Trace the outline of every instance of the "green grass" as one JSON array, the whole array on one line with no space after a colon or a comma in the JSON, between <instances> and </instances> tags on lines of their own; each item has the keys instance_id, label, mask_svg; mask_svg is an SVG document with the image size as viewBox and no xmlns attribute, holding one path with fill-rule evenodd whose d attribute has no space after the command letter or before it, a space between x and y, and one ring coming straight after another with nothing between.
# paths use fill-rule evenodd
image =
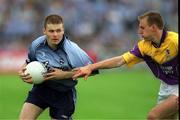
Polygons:
<instances>
[{"instance_id":1,"label":"green grass","mask_svg":"<svg viewBox=\"0 0 180 120\"><path fill-rule=\"evenodd\" d=\"M78 96L76 106L76 110L74 114L74 119L78 119L82 120L87 119L98 119L96 120L103 119L124 119L128 120L133 119L139 119L137 120L143 119L145 120L148 112L156 103L156 100L159 87L159 81L154 78L152 74L148 71L135 71L131 70L129 71L123 70L125 71L118 71L114 72L114 71L107 72L107 71L103 72L99 75L94 76L85 81L81 77L77 86L77 94ZM24 83L20 79L17 75L11 75L0 75L0 119L17 119L25 98L28 92L31 87L31 85ZM51 119L48 115L48 109L38 118L42 120L45 119Z\"/></svg>"}]
</instances>

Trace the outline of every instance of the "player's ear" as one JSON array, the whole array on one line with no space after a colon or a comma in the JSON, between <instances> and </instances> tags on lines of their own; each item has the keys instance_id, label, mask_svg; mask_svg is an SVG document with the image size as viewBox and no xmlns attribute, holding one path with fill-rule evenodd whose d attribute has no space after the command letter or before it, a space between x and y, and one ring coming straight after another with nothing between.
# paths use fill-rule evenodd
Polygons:
<instances>
[{"instance_id":1,"label":"player's ear","mask_svg":"<svg viewBox=\"0 0 180 120\"><path fill-rule=\"evenodd\" d=\"M152 25L151 26L152 31L156 32L157 28L158 27L154 24Z\"/></svg>"}]
</instances>

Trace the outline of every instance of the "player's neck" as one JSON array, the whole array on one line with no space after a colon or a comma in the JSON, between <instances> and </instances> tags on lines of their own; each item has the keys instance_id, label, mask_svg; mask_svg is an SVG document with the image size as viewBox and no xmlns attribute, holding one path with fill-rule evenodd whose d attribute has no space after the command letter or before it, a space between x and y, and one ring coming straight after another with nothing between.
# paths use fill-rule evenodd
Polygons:
<instances>
[{"instance_id":1,"label":"player's neck","mask_svg":"<svg viewBox=\"0 0 180 120\"><path fill-rule=\"evenodd\" d=\"M161 41L162 33L163 35L163 30L159 30L155 33L154 37L155 38L151 41L157 45L159 45Z\"/></svg>"},{"instance_id":2,"label":"player's neck","mask_svg":"<svg viewBox=\"0 0 180 120\"><path fill-rule=\"evenodd\" d=\"M56 50L57 49L57 45L56 45L49 43L48 42L49 47L53 50Z\"/></svg>"}]
</instances>

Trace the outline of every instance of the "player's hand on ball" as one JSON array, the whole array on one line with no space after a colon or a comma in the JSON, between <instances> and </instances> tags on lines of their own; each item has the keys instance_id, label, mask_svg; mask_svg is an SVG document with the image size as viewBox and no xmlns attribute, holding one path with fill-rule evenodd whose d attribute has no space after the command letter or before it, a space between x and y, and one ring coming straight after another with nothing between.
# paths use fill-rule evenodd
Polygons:
<instances>
[{"instance_id":1,"label":"player's hand on ball","mask_svg":"<svg viewBox=\"0 0 180 120\"><path fill-rule=\"evenodd\" d=\"M24 82L32 84L33 83L32 78L29 73L24 72L26 71L26 68L24 67L20 69L18 73L20 77Z\"/></svg>"},{"instance_id":2,"label":"player's hand on ball","mask_svg":"<svg viewBox=\"0 0 180 120\"><path fill-rule=\"evenodd\" d=\"M19 74L23 81L27 83L34 84L39 84L43 82L44 82L43 73L44 75L47 71L47 69L44 64L38 61L33 61L29 63L28 64L23 66L19 72Z\"/></svg>"}]
</instances>

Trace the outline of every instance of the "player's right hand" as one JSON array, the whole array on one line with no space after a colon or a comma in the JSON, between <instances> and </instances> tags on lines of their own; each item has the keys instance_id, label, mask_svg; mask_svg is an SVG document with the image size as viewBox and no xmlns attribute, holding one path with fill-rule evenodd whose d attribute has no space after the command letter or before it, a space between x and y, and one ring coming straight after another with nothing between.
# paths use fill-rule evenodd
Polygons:
<instances>
[{"instance_id":1,"label":"player's right hand","mask_svg":"<svg viewBox=\"0 0 180 120\"><path fill-rule=\"evenodd\" d=\"M24 72L26 71L26 68L24 67L22 68L18 71L18 74L23 81L27 83L32 84L33 83L32 78L29 73Z\"/></svg>"},{"instance_id":2,"label":"player's right hand","mask_svg":"<svg viewBox=\"0 0 180 120\"><path fill-rule=\"evenodd\" d=\"M89 65L86 66L78 68L73 69L76 71L77 71L76 73L73 77L72 76L73 80L75 80L79 77L84 77L84 80L88 80L87 79L91 73L92 71Z\"/></svg>"}]
</instances>

